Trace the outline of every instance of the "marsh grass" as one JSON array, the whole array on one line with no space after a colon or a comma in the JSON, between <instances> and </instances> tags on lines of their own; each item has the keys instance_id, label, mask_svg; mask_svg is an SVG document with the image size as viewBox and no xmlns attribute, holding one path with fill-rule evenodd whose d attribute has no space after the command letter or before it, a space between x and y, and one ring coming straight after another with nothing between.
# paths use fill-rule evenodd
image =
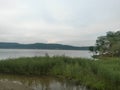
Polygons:
<instances>
[{"instance_id":1,"label":"marsh grass","mask_svg":"<svg viewBox=\"0 0 120 90\"><path fill-rule=\"evenodd\" d=\"M66 78L73 81L77 84L81 84L85 85L89 88L97 90L120 90L120 58L101 58L101 59L96 61L87 59L77 58L71 58L63 56L61 57L57 56L51 57L47 56L45 57L41 57L25 58L11 59L5 60L1 60L0 63L0 73L6 74L10 74L27 75L32 75L43 76L47 75L52 76Z\"/></svg>"}]
</instances>

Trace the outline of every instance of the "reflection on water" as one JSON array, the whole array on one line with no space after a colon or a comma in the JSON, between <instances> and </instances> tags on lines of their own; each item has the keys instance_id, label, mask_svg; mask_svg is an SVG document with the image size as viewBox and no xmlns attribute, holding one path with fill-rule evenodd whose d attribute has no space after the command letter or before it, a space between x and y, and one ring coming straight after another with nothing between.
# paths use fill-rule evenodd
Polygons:
<instances>
[{"instance_id":1,"label":"reflection on water","mask_svg":"<svg viewBox=\"0 0 120 90\"><path fill-rule=\"evenodd\" d=\"M87 90L86 87L78 85L76 85L72 83L68 82L64 80L64 81L49 77L40 77L42 78L38 77L30 77L18 76L4 75L0 75L0 82L6 82L4 81L14 83L21 85L27 86L27 87L32 89L33 90Z\"/></svg>"}]
</instances>

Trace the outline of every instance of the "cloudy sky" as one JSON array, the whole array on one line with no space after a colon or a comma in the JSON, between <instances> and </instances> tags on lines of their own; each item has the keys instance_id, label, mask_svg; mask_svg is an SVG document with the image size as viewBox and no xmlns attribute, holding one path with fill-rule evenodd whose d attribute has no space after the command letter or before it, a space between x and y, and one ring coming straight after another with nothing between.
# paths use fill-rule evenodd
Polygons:
<instances>
[{"instance_id":1,"label":"cloudy sky","mask_svg":"<svg viewBox=\"0 0 120 90\"><path fill-rule=\"evenodd\" d=\"M45 43L59 43L72 45L81 46L94 45L95 41L98 36L104 35L108 31L116 31L120 30L120 0L0 0L0 42L8 42L29 43L34 43L38 42Z\"/></svg>"}]
</instances>

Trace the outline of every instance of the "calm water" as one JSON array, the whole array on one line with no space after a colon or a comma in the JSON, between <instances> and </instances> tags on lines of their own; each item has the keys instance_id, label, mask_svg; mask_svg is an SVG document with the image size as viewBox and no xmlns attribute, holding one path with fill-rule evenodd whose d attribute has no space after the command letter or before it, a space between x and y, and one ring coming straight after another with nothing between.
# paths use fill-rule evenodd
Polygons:
<instances>
[{"instance_id":1,"label":"calm water","mask_svg":"<svg viewBox=\"0 0 120 90\"><path fill-rule=\"evenodd\" d=\"M46 53L50 56L62 56L63 55L71 57L78 57L87 58L91 58L91 54L92 55L89 51L73 50L45 50L31 49L0 49L0 59L15 58L24 57L28 57L41 56L45 56L46 54Z\"/></svg>"},{"instance_id":2,"label":"calm water","mask_svg":"<svg viewBox=\"0 0 120 90\"><path fill-rule=\"evenodd\" d=\"M14 90L15 87L15 90L20 90L19 87L20 86L25 87L25 89L23 88L20 89L25 90L87 90L87 88L83 86L73 84L73 83L65 81L64 79L64 81L49 77L40 77L42 78L35 77L31 77L17 76L13 76L7 75L9 76L4 75L0 75L0 88L5 88L5 87L7 88L2 90L7 90L8 87L9 89L10 90ZM7 84L7 86L4 86L4 84Z\"/></svg>"},{"instance_id":3,"label":"calm water","mask_svg":"<svg viewBox=\"0 0 120 90\"><path fill-rule=\"evenodd\" d=\"M0 90L87 90L86 87L78 85L73 84L72 82L67 82L65 79L64 81L49 77L26 77L20 76L0 75ZM91 55L89 51L83 51L67 50L40 50L24 49L0 49L0 59L14 58L25 57L41 56L45 56L46 54L46 53L50 56L61 56L63 55L71 57L76 57L91 58Z\"/></svg>"}]
</instances>

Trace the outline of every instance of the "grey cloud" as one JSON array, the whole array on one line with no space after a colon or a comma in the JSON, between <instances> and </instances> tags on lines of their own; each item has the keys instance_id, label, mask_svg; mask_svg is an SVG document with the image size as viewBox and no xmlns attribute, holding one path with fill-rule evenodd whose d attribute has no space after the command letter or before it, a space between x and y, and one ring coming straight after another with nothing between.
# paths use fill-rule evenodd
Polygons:
<instances>
[{"instance_id":1,"label":"grey cloud","mask_svg":"<svg viewBox=\"0 0 120 90\"><path fill-rule=\"evenodd\" d=\"M10 41L15 42L30 43L37 42L60 43L76 45L85 45L85 44L89 45L93 45L97 36L102 35L106 32L110 30L114 31L119 30L120 26L120 9L119 11L120 5L120 0L0 0L0 41Z\"/></svg>"}]
</instances>

